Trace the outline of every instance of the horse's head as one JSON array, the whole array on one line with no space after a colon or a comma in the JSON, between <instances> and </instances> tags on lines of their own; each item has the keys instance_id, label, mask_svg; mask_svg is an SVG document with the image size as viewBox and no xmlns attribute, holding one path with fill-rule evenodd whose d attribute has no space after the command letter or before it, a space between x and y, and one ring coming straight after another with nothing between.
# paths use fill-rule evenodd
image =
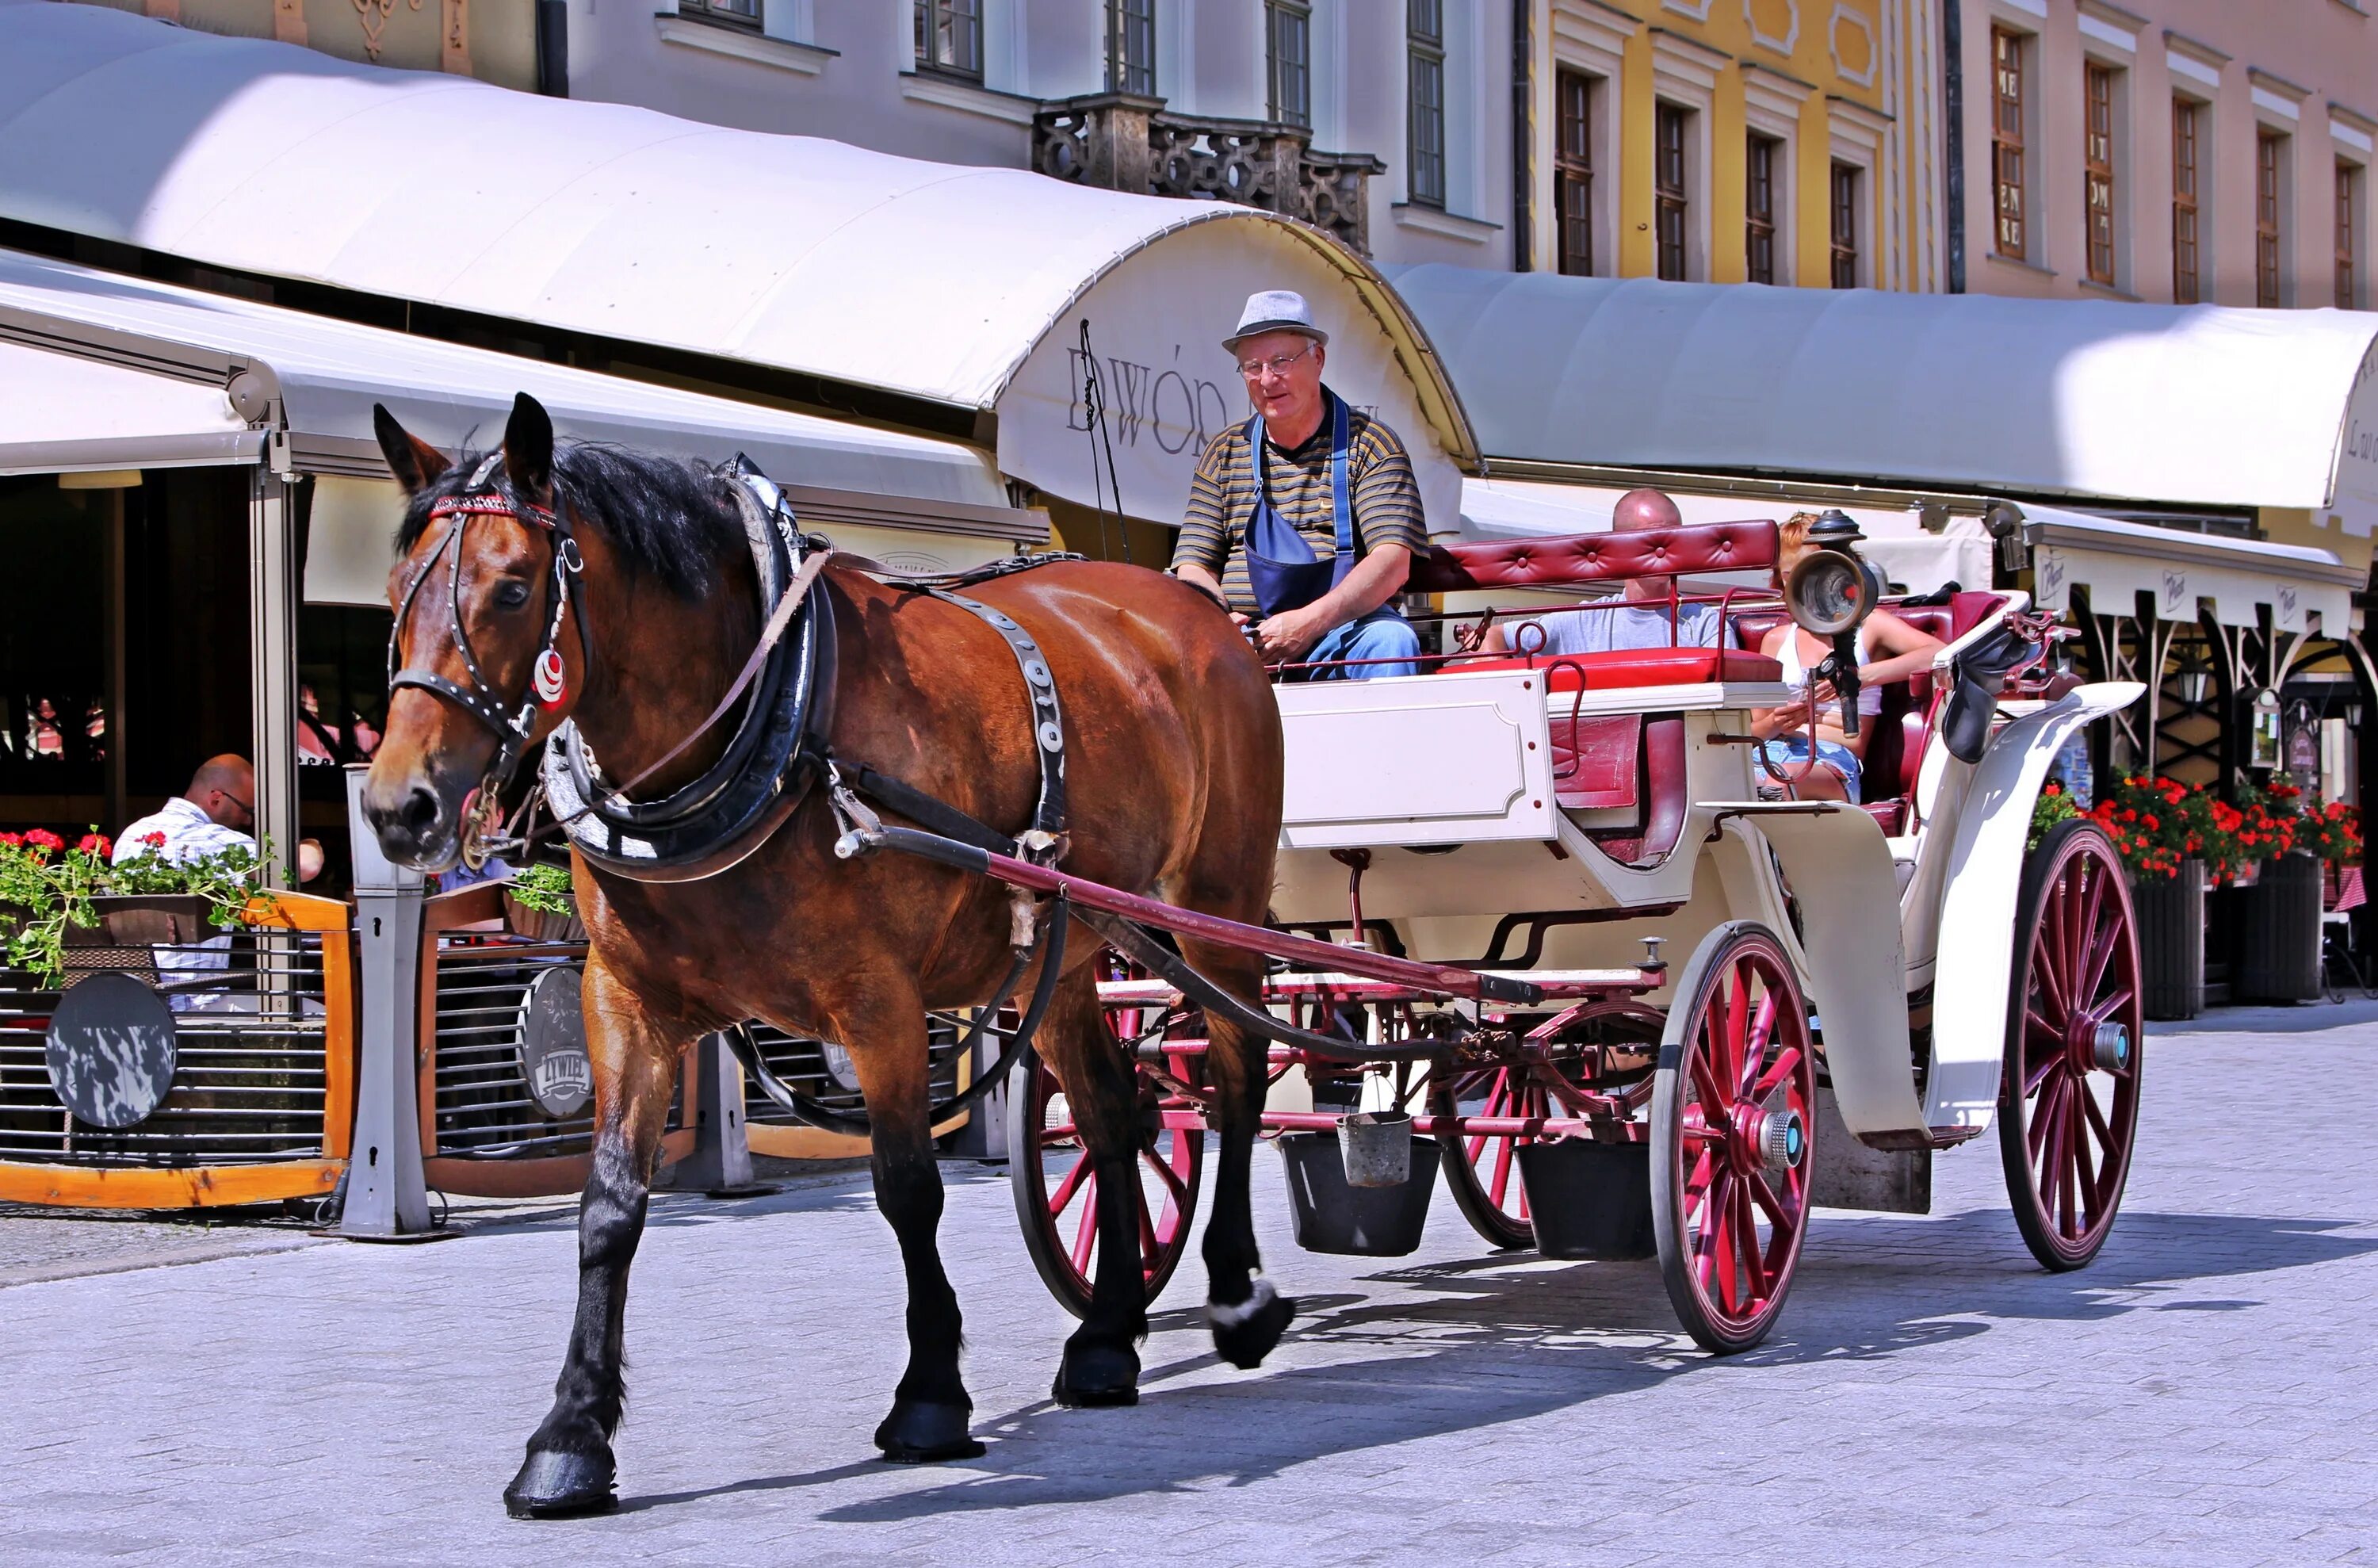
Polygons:
<instances>
[{"instance_id":1,"label":"horse's head","mask_svg":"<svg viewBox=\"0 0 2378 1568\"><path fill-rule=\"evenodd\" d=\"M546 411L523 393L516 400L499 452L454 460L406 431L384 407L375 407L375 429L390 467L409 498L388 594L395 615L390 651L391 690L386 723L363 796L364 812L391 862L433 872L451 865L461 852L474 810L498 794L535 742L560 721L584 676L582 650L563 631L571 615L577 547L554 495L554 435Z\"/></svg>"}]
</instances>

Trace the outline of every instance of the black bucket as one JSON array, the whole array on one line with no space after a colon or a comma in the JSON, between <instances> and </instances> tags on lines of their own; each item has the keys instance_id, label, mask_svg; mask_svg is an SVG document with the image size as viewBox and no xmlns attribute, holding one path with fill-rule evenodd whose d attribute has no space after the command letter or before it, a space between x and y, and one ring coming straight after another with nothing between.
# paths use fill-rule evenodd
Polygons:
<instances>
[{"instance_id":1,"label":"black bucket","mask_svg":"<svg viewBox=\"0 0 2378 1568\"><path fill-rule=\"evenodd\" d=\"M1435 1140L1412 1140L1411 1180L1395 1187L1354 1188L1348 1185L1338 1135L1334 1132L1286 1133L1276 1141L1286 1172L1296 1240L1303 1249L1323 1253L1386 1257L1407 1256L1419 1247L1437 1172L1439 1151Z\"/></svg>"},{"instance_id":2,"label":"black bucket","mask_svg":"<svg viewBox=\"0 0 2378 1568\"><path fill-rule=\"evenodd\" d=\"M1601 1143L1579 1138L1521 1145L1518 1153L1540 1252L1548 1258L1612 1260L1646 1260L1657 1252L1651 1219L1648 1143Z\"/></svg>"}]
</instances>

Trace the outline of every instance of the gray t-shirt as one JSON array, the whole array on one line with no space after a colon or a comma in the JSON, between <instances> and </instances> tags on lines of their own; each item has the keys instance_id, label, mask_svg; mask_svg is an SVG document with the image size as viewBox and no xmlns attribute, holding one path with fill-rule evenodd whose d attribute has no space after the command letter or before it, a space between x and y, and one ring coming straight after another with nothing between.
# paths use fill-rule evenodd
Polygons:
<instances>
[{"instance_id":1,"label":"gray t-shirt","mask_svg":"<svg viewBox=\"0 0 2378 1568\"><path fill-rule=\"evenodd\" d=\"M1507 644L1514 652L1530 651L1534 637L1522 635L1522 626L1540 625L1545 637L1541 652L1544 657L1679 646L1714 647L1734 645L1715 605L1687 603L1676 608L1675 635L1671 636L1669 609L1663 604L1627 605L1548 613L1515 622L1505 631Z\"/></svg>"}]
</instances>

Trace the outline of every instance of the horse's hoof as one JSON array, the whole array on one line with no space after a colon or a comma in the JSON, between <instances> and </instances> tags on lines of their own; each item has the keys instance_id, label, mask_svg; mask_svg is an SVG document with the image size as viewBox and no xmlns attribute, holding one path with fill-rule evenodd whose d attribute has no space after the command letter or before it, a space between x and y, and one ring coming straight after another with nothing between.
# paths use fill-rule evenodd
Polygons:
<instances>
[{"instance_id":1,"label":"horse's hoof","mask_svg":"<svg viewBox=\"0 0 2378 1568\"><path fill-rule=\"evenodd\" d=\"M1141 1367L1136 1353L1128 1345L1067 1344L1052 1389L1052 1397L1062 1405L1075 1407L1106 1407L1136 1405L1139 1397L1135 1382Z\"/></svg>"},{"instance_id":2,"label":"horse's hoof","mask_svg":"<svg viewBox=\"0 0 2378 1568\"><path fill-rule=\"evenodd\" d=\"M986 1448L968 1435L969 1406L917 1402L899 1398L873 1437L885 1461L906 1464L936 1463L983 1456Z\"/></svg>"},{"instance_id":3,"label":"horse's hoof","mask_svg":"<svg viewBox=\"0 0 2378 1568\"><path fill-rule=\"evenodd\" d=\"M515 1518L553 1519L607 1512L617 1506L615 1465L608 1452L589 1454L550 1450L533 1450L503 1496L508 1513Z\"/></svg>"},{"instance_id":4,"label":"horse's hoof","mask_svg":"<svg viewBox=\"0 0 2378 1568\"><path fill-rule=\"evenodd\" d=\"M1219 1355L1239 1369L1255 1369L1279 1341L1295 1310L1294 1299L1279 1295L1267 1279L1256 1279L1254 1295L1245 1302L1231 1308L1208 1304L1207 1312Z\"/></svg>"}]
</instances>

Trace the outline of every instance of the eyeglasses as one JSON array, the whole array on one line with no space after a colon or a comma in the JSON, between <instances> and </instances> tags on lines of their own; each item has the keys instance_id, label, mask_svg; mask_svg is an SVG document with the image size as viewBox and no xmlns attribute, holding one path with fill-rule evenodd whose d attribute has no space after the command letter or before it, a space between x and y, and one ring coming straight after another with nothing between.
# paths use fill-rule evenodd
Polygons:
<instances>
[{"instance_id":1,"label":"eyeglasses","mask_svg":"<svg viewBox=\"0 0 2378 1568\"><path fill-rule=\"evenodd\" d=\"M1267 373L1285 375L1291 367L1310 354L1315 345L1309 342L1305 347L1292 354L1276 356L1267 359L1240 361L1238 368L1243 378L1252 380L1259 379Z\"/></svg>"},{"instance_id":2,"label":"eyeglasses","mask_svg":"<svg viewBox=\"0 0 2378 1568\"><path fill-rule=\"evenodd\" d=\"M215 791L235 805L252 821L255 815L253 805L249 802L242 801L235 795L224 790Z\"/></svg>"}]
</instances>

